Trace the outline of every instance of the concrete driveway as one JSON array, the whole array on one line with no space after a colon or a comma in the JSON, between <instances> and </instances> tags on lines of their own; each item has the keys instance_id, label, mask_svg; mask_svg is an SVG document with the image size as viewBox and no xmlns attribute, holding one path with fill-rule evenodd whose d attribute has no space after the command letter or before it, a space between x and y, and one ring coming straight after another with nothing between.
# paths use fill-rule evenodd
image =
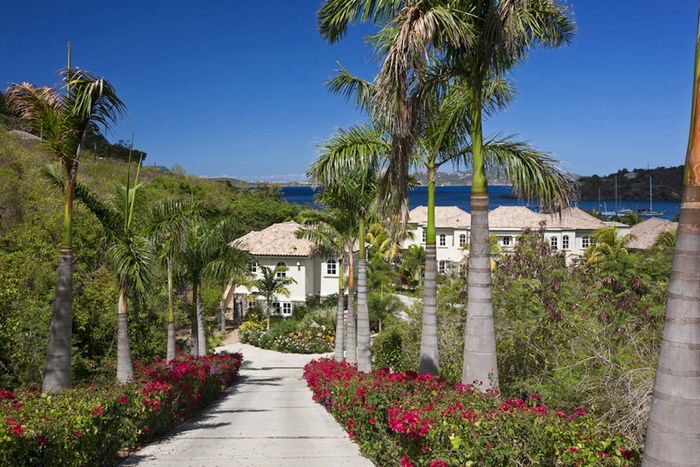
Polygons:
<instances>
[{"instance_id":1,"label":"concrete driveway","mask_svg":"<svg viewBox=\"0 0 700 467\"><path fill-rule=\"evenodd\" d=\"M245 344L237 343L221 348L232 352L241 351L245 360L238 380L222 398L196 417L181 425L160 441L149 445L126 460L123 466L286 466L373 466L371 462L360 455L358 447L350 440L345 432L323 408L312 400L312 394L302 377L303 365L320 355L285 354L256 348Z\"/></svg>"}]
</instances>

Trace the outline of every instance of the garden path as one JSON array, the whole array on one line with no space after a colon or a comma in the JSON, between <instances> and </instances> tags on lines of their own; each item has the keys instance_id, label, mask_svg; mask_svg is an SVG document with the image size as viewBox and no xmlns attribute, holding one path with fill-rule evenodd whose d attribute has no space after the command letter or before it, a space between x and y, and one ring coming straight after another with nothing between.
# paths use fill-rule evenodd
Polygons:
<instances>
[{"instance_id":1,"label":"garden path","mask_svg":"<svg viewBox=\"0 0 700 467\"><path fill-rule=\"evenodd\" d=\"M360 455L358 447L350 441L345 432L323 408L312 400L312 394L302 377L303 366L318 355L284 354L237 343L217 349L243 353L245 360L238 380L223 397L197 416L179 426L167 437L140 450L125 461L122 466L165 466L172 467L195 466L372 466L371 462Z\"/></svg>"}]
</instances>

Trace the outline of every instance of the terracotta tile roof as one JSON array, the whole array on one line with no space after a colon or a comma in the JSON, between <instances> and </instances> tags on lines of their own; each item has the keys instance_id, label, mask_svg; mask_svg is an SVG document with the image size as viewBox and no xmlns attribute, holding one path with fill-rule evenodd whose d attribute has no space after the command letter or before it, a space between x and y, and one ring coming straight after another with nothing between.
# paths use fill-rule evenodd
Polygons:
<instances>
[{"instance_id":1,"label":"terracotta tile roof","mask_svg":"<svg viewBox=\"0 0 700 467\"><path fill-rule=\"evenodd\" d=\"M501 206L489 212L489 229L514 229L523 230L527 228L536 229L540 229L540 222L544 219L541 215L523 206Z\"/></svg>"},{"instance_id":2,"label":"terracotta tile roof","mask_svg":"<svg viewBox=\"0 0 700 467\"><path fill-rule=\"evenodd\" d=\"M260 231L253 231L233 241L231 245L247 251L253 255L264 256L311 256L316 250L316 244L310 240L297 238L295 233L301 226L295 222L291 221L287 222L274 224Z\"/></svg>"},{"instance_id":3,"label":"terracotta tile roof","mask_svg":"<svg viewBox=\"0 0 700 467\"><path fill-rule=\"evenodd\" d=\"M678 223L658 218L650 218L632 226L630 233L633 237L629 243L627 248L634 249L647 249L652 247L662 233L669 231L674 231L678 228Z\"/></svg>"},{"instance_id":4,"label":"terracotta tile roof","mask_svg":"<svg viewBox=\"0 0 700 467\"><path fill-rule=\"evenodd\" d=\"M607 226L604 222L597 218L578 208L569 208L563 210L560 216L556 213L551 215L545 214L540 215L546 222L546 227L559 228L565 230L596 230Z\"/></svg>"},{"instance_id":5,"label":"terracotta tile roof","mask_svg":"<svg viewBox=\"0 0 700 467\"><path fill-rule=\"evenodd\" d=\"M471 218L470 214L455 206L435 206L435 223L437 228L460 228L469 229L471 222ZM427 206L419 206L409 211L409 223L423 225L427 224Z\"/></svg>"}]
</instances>

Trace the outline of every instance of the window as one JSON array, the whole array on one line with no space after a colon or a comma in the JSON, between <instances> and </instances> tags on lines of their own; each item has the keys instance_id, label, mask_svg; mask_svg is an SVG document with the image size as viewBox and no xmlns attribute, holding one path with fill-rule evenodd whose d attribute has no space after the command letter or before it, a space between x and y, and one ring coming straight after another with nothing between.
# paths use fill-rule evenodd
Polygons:
<instances>
[{"instance_id":1,"label":"window","mask_svg":"<svg viewBox=\"0 0 700 467\"><path fill-rule=\"evenodd\" d=\"M438 272L442 274L446 273L447 267L447 261L443 260L440 260L438 264Z\"/></svg>"},{"instance_id":2,"label":"window","mask_svg":"<svg viewBox=\"0 0 700 467\"><path fill-rule=\"evenodd\" d=\"M511 237L509 236L504 236L502 240L502 244L505 246L507 246L511 245Z\"/></svg>"},{"instance_id":3,"label":"window","mask_svg":"<svg viewBox=\"0 0 700 467\"><path fill-rule=\"evenodd\" d=\"M569 237L568 235L564 235L562 238L562 249L567 250L569 249Z\"/></svg>"},{"instance_id":4,"label":"window","mask_svg":"<svg viewBox=\"0 0 700 467\"><path fill-rule=\"evenodd\" d=\"M422 231L422 243L424 243L424 245L427 241L427 232L425 228L423 228Z\"/></svg>"},{"instance_id":5,"label":"window","mask_svg":"<svg viewBox=\"0 0 700 467\"><path fill-rule=\"evenodd\" d=\"M286 302L282 303L282 315L285 316L291 316L292 314L292 303L290 302Z\"/></svg>"},{"instance_id":6,"label":"window","mask_svg":"<svg viewBox=\"0 0 700 467\"><path fill-rule=\"evenodd\" d=\"M251 273L256 273L257 271L257 263L253 261L254 262L249 263L249 269Z\"/></svg>"},{"instance_id":7,"label":"window","mask_svg":"<svg viewBox=\"0 0 700 467\"><path fill-rule=\"evenodd\" d=\"M439 235L439 246L446 246L446 233L445 235L444 233Z\"/></svg>"},{"instance_id":8,"label":"window","mask_svg":"<svg viewBox=\"0 0 700 467\"><path fill-rule=\"evenodd\" d=\"M590 245L590 238L587 234L586 236L582 237L582 247L584 248L588 248Z\"/></svg>"},{"instance_id":9,"label":"window","mask_svg":"<svg viewBox=\"0 0 700 467\"><path fill-rule=\"evenodd\" d=\"M555 251L558 250L558 238L556 237L551 237L550 240L551 249Z\"/></svg>"},{"instance_id":10,"label":"window","mask_svg":"<svg viewBox=\"0 0 700 467\"><path fill-rule=\"evenodd\" d=\"M467 242L467 238L466 234L463 233L459 235L459 247L463 247L465 246Z\"/></svg>"},{"instance_id":11,"label":"window","mask_svg":"<svg viewBox=\"0 0 700 467\"><path fill-rule=\"evenodd\" d=\"M327 275L337 275L337 263L335 259L329 259L327 262Z\"/></svg>"},{"instance_id":12,"label":"window","mask_svg":"<svg viewBox=\"0 0 700 467\"><path fill-rule=\"evenodd\" d=\"M279 316L281 313L281 304L278 302L273 302L272 305L273 305L271 314L275 316Z\"/></svg>"},{"instance_id":13,"label":"window","mask_svg":"<svg viewBox=\"0 0 700 467\"><path fill-rule=\"evenodd\" d=\"M277 264L278 270L276 274L277 279L278 278L282 278L286 277L286 270L287 268L285 263L283 262L278 262Z\"/></svg>"}]
</instances>

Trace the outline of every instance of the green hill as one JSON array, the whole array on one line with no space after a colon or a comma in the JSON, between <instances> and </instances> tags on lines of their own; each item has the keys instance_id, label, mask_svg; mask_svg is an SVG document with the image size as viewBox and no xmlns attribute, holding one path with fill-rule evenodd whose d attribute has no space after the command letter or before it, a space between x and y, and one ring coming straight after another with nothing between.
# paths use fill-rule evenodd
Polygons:
<instances>
[{"instance_id":1,"label":"green hill","mask_svg":"<svg viewBox=\"0 0 700 467\"><path fill-rule=\"evenodd\" d=\"M579 177L581 199L595 200L600 196L603 199L615 199L615 182L617 178L617 197L626 200L647 200L649 196L649 184L650 176L653 183L653 198L663 200L679 200L682 192L684 165L675 167L661 167L650 169L635 169L631 171L623 169L613 174L602 176L598 175Z\"/></svg>"}]
</instances>

